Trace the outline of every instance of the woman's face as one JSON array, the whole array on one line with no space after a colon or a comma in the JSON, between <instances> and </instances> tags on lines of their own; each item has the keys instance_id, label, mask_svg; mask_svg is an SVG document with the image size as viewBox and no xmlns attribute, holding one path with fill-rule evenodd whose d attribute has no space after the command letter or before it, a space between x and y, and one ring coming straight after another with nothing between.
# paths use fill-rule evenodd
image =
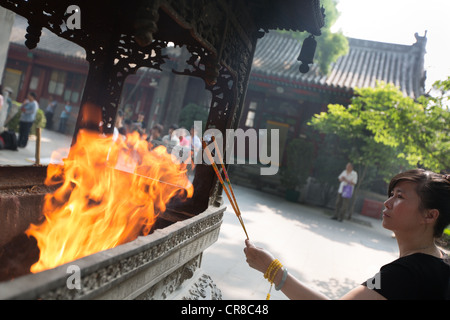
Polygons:
<instances>
[{"instance_id":1,"label":"woman's face","mask_svg":"<svg viewBox=\"0 0 450 320\"><path fill-rule=\"evenodd\" d=\"M420 205L420 198L416 191L416 183L407 181L400 181L395 186L391 193L390 197L384 202L385 208L383 211L383 227L389 230L396 232L400 231L405 232L416 230L424 223L424 217L423 212L419 209Z\"/></svg>"}]
</instances>

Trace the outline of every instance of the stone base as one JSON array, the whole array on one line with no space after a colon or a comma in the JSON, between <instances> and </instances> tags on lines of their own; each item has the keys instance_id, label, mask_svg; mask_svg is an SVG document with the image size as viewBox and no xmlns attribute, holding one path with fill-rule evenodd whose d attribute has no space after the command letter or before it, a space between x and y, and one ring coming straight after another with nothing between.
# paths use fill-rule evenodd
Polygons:
<instances>
[{"instance_id":1,"label":"stone base","mask_svg":"<svg viewBox=\"0 0 450 320\"><path fill-rule=\"evenodd\" d=\"M169 275L164 279L153 286L148 290L134 299L139 300L221 300L223 295L214 283L212 279L199 268L201 261L201 254L196 257Z\"/></svg>"}]
</instances>

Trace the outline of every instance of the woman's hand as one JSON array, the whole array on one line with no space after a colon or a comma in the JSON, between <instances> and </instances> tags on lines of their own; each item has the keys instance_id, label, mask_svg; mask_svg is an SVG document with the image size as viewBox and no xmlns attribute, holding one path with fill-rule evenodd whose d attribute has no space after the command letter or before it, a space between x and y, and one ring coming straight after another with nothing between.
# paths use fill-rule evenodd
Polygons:
<instances>
[{"instance_id":1,"label":"woman's hand","mask_svg":"<svg viewBox=\"0 0 450 320\"><path fill-rule=\"evenodd\" d=\"M244 241L246 246L244 249L244 252L246 256L246 260L249 266L263 273L265 273L271 262L275 259L274 256L264 249L255 246L248 239Z\"/></svg>"},{"instance_id":2,"label":"woman's hand","mask_svg":"<svg viewBox=\"0 0 450 320\"><path fill-rule=\"evenodd\" d=\"M289 273L282 286L281 290L288 298L297 300L328 299L327 297L306 287L298 280ZM273 260L274 260L274 256L264 249L255 246L248 240L246 240L244 250L249 266L263 273L265 273ZM281 282L283 272L277 272L274 281L274 285L278 286Z\"/></svg>"}]
</instances>

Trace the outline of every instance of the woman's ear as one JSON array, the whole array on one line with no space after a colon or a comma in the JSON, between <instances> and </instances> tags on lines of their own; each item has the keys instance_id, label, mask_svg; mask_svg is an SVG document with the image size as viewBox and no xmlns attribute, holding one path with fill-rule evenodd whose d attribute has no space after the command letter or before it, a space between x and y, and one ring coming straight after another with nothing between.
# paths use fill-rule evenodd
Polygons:
<instances>
[{"instance_id":1,"label":"woman's ear","mask_svg":"<svg viewBox=\"0 0 450 320\"><path fill-rule=\"evenodd\" d=\"M429 209L425 211L425 215L424 218L426 223L433 223L438 219L439 215L439 210L437 209Z\"/></svg>"}]
</instances>

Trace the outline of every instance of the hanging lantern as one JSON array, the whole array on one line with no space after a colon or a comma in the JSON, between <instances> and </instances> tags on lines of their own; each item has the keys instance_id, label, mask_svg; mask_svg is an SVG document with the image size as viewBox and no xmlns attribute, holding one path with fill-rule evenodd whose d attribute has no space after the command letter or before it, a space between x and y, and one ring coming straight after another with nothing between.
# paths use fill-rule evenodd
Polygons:
<instances>
[{"instance_id":1,"label":"hanging lantern","mask_svg":"<svg viewBox=\"0 0 450 320\"><path fill-rule=\"evenodd\" d=\"M36 48L37 45L40 40L40 38L42 31L42 27L30 21L28 21L28 25L27 30L26 28L27 33L25 36L26 39L25 44L27 48L31 50L32 49Z\"/></svg>"},{"instance_id":2,"label":"hanging lantern","mask_svg":"<svg viewBox=\"0 0 450 320\"><path fill-rule=\"evenodd\" d=\"M302 63L299 68L300 73L307 73L309 70L309 64L312 64L317 44L317 43L313 35L310 35L309 37L304 40L301 50L300 54L297 60L301 62Z\"/></svg>"}]
</instances>

